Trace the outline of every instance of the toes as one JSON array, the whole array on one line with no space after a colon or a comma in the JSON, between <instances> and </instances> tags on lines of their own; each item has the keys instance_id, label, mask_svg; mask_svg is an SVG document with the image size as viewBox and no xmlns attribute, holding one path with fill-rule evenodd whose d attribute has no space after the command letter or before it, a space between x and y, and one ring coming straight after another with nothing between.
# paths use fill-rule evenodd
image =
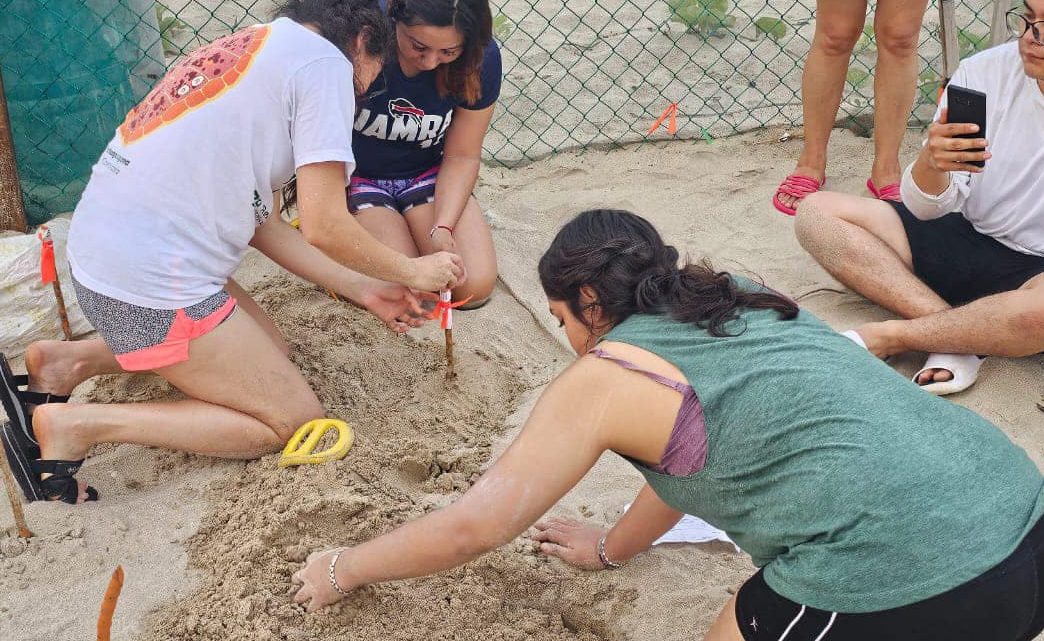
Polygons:
<instances>
[{"instance_id":1,"label":"toes","mask_svg":"<svg viewBox=\"0 0 1044 641\"><path fill-rule=\"evenodd\" d=\"M953 379L953 374L949 370L938 368L936 369L929 369L920 373L917 379L917 384L922 386L938 382L946 382Z\"/></svg>"}]
</instances>

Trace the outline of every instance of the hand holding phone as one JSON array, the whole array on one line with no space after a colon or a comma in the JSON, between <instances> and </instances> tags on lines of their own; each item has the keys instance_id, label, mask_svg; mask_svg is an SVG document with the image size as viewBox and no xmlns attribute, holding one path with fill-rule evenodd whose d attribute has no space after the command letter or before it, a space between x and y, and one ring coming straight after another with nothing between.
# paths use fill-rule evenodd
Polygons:
<instances>
[{"instance_id":1,"label":"hand holding phone","mask_svg":"<svg viewBox=\"0 0 1044 641\"><path fill-rule=\"evenodd\" d=\"M947 108L942 111L939 121L929 127L928 136L928 148L930 161L934 169L944 172L957 171L981 172L986 160L990 158L990 153L986 150L988 143L986 137L986 97L984 93L968 89L951 84L947 88Z\"/></svg>"}]
</instances>

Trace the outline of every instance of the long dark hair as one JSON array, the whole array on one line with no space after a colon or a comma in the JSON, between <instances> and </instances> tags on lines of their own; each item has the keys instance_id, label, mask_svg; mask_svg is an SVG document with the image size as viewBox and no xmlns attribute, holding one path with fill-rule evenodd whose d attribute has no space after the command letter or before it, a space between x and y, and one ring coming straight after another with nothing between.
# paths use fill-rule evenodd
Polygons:
<instances>
[{"instance_id":1,"label":"long dark hair","mask_svg":"<svg viewBox=\"0 0 1044 641\"><path fill-rule=\"evenodd\" d=\"M351 60L355 54L361 53L385 59L390 49L391 41L391 30L377 0L284 0L274 12L274 17L287 17L299 23L311 23L317 26L322 36L337 46ZM353 51L357 38L361 33L364 37L364 52Z\"/></svg>"},{"instance_id":2,"label":"long dark hair","mask_svg":"<svg viewBox=\"0 0 1044 641\"><path fill-rule=\"evenodd\" d=\"M287 17L301 24L310 23L317 26L322 36L337 46L351 61L355 55L362 53L379 58L383 61L390 54L392 38L390 25L377 0L286 0L274 11L274 17ZM287 212L296 203L297 197L296 175L281 188L282 198L281 212ZM363 37L364 51L354 51L355 44L360 33Z\"/></svg>"},{"instance_id":3,"label":"long dark hair","mask_svg":"<svg viewBox=\"0 0 1044 641\"><path fill-rule=\"evenodd\" d=\"M492 39L492 16L488 0L388 0L388 16L393 22L411 26L422 24L437 27L456 27L464 38L462 54L451 63L439 66L436 71L436 88L441 96L452 95L474 104L481 96L481 84L480 73L485 49Z\"/></svg>"},{"instance_id":4,"label":"long dark hair","mask_svg":"<svg viewBox=\"0 0 1044 641\"><path fill-rule=\"evenodd\" d=\"M566 302L574 315L587 323L580 300L580 289L586 285L594 290L598 300L592 304L601 308L604 320L610 326L615 326L634 314L665 314L678 321L696 324L715 337L733 336L724 326L730 321L737 319L741 308L776 310L781 319L789 320L797 316L799 309L796 303L779 294L768 292L751 292L738 288L728 272L716 272L708 261L678 266L679 254L676 248L666 244L653 226L646 219L627 211L612 209L583 211L560 230L540 260L538 269L542 286L548 298Z\"/></svg>"}]
</instances>

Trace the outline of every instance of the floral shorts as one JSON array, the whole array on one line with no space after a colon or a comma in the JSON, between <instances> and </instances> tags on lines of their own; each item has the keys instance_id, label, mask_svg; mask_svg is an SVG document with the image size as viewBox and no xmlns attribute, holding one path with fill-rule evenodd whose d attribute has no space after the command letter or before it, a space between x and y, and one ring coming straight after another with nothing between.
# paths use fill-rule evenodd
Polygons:
<instances>
[{"instance_id":1,"label":"floral shorts","mask_svg":"<svg viewBox=\"0 0 1044 641\"><path fill-rule=\"evenodd\" d=\"M114 354L117 361L125 371L144 371L153 370L188 360L190 342L214 329L231 316L237 308L236 300L227 292L223 290L193 305L179 309L156 309L138 306L95 292L77 281L74 275L72 280L80 306L85 316Z\"/></svg>"}]
</instances>

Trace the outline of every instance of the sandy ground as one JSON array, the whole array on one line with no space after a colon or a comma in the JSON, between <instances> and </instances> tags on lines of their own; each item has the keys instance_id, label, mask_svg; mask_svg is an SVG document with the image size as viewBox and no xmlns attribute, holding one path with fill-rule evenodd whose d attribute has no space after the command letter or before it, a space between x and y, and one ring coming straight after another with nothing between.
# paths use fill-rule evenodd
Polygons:
<instances>
[{"instance_id":1,"label":"sandy ground","mask_svg":"<svg viewBox=\"0 0 1044 641\"><path fill-rule=\"evenodd\" d=\"M621 639L678 641L701 638L729 596L753 569L747 557L719 544L661 546L618 572L585 573L537 556L526 538L445 575L366 588L326 615L306 616L285 595L291 570L313 548L365 539L459 496L519 427L540 388L571 358L553 327L535 277L535 261L560 223L585 207L627 207L652 219L669 240L728 269L749 269L789 295L799 296L823 287L842 289L804 253L793 238L792 220L773 211L768 198L798 152L798 142L777 143L778 131L706 143L658 143L604 153L564 154L520 169L486 168L478 194L494 228L503 280L490 306L458 315L457 334L461 376L450 385L441 376L441 337L433 326L396 338L364 314L331 300L252 253L237 276L273 316L292 343L294 356L331 414L353 424L359 440L345 461L278 471L275 455L250 463L222 461L131 446L100 447L80 474L101 490L103 501L86 507L31 504L26 513L37 536L26 549L9 535L12 520L5 506L0 509L0 639L70 641L91 638L99 601L113 566L123 562L128 577L116 616L113 639L153 641L200 639ZM992 419L1044 467L1044 415L1034 406L1044 391L1044 359L990 359L974 389L952 398ZM608 455L553 511L610 523L641 484L626 464ZM858 193L869 169L870 142L838 130L832 144L831 188ZM98 378L77 390L77 401L139 401L175 395L164 383L147 376ZM888 314L851 293L818 292L801 301L840 330ZM913 354L895 363L903 373L916 369L922 357ZM908 156L918 141L912 133L905 148Z\"/></svg>"}]
</instances>

